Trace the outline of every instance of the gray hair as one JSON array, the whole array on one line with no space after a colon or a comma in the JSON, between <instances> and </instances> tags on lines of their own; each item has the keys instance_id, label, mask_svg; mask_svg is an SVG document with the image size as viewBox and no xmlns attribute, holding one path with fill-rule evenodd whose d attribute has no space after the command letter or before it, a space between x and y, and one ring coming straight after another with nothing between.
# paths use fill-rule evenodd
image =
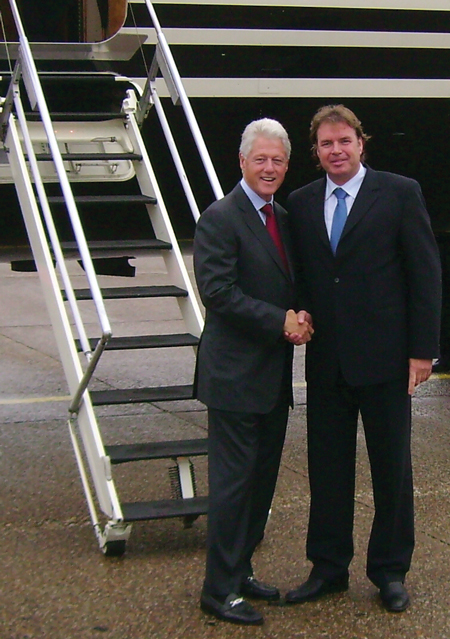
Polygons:
<instances>
[{"instance_id":1,"label":"gray hair","mask_svg":"<svg viewBox=\"0 0 450 639\"><path fill-rule=\"evenodd\" d=\"M262 137L272 139L279 139L283 145L288 159L290 158L291 150L291 144L286 130L277 120L266 118L253 121L247 125L241 137L240 152L244 157L248 157L255 141L258 137Z\"/></svg>"}]
</instances>

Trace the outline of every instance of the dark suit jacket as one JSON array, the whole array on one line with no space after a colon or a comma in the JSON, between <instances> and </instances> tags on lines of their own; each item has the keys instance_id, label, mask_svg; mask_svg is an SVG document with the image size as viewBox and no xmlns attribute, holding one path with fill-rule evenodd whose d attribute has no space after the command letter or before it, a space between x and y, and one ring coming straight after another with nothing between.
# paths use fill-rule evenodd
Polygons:
<instances>
[{"instance_id":1,"label":"dark suit jacket","mask_svg":"<svg viewBox=\"0 0 450 639\"><path fill-rule=\"evenodd\" d=\"M196 375L196 397L209 407L228 411L267 413L273 408L279 396L283 375L287 375L290 385L293 348L282 336L286 310L294 308L295 296L292 273L287 273L278 252L261 219L239 184L228 195L213 204L202 214L197 226L194 243L194 267L199 292L206 310L205 325L198 351ZM290 260L287 214L279 205L275 205L275 211L288 258Z\"/></svg>"},{"instance_id":2,"label":"dark suit jacket","mask_svg":"<svg viewBox=\"0 0 450 639\"><path fill-rule=\"evenodd\" d=\"M369 169L348 217L335 257L331 250L324 220L325 177L291 193L287 203L292 225L294 253L298 258L299 276L303 282L305 294L299 304L312 313L315 331L312 341L307 346L307 379L333 380L339 368L350 385L377 384L406 374L409 358L431 359L438 356L441 292L439 256L420 187L416 181L405 177Z\"/></svg>"}]
</instances>

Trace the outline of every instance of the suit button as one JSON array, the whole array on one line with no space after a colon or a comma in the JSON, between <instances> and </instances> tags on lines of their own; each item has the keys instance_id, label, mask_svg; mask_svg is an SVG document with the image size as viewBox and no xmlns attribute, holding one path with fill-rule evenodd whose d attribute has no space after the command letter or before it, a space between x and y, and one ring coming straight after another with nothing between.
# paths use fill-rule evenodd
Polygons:
<instances>
[{"instance_id":1,"label":"suit button","mask_svg":"<svg viewBox=\"0 0 450 639\"><path fill-rule=\"evenodd\" d=\"M339 283L340 280L337 276L334 280L335 283Z\"/></svg>"}]
</instances>

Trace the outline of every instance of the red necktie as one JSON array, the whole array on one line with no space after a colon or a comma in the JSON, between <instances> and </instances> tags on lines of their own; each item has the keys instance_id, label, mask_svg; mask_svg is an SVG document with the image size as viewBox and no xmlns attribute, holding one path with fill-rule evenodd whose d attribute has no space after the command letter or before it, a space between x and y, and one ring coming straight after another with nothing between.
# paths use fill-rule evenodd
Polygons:
<instances>
[{"instance_id":1,"label":"red necktie","mask_svg":"<svg viewBox=\"0 0 450 639\"><path fill-rule=\"evenodd\" d=\"M261 208L261 210L266 216L266 227L275 244L282 259L286 269L289 274L289 268L287 259L285 251L278 226L276 217L274 214L272 204L268 203Z\"/></svg>"}]
</instances>

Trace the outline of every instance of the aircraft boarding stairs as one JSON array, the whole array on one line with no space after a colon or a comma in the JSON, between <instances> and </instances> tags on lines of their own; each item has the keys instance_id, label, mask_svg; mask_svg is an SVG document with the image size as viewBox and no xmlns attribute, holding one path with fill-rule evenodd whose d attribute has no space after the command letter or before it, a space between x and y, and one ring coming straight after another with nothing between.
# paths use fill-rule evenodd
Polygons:
<instances>
[{"instance_id":1,"label":"aircraft boarding stairs","mask_svg":"<svg viewBox=\"0 0 450 639\"><path fill-rule=\"evenodd\" d=\"M160 101L152 92L151 77L148 86L145 106L131 85L110 74L38 74L17 13L14 18L19 25L20 49L8 91L3 101L1 117L5 152L0 162L0 183L14 182L71 396L68 425L93 525L100 547L107 556L124 553L132 522L167 517L183 517L186 525L207 511L207 496L197 496L192 457L207 455L207 438L172 441L147 441L136 444L106 445L94 409L98 406L192 399L192 385L124 388L112 390L91 390L93 376L100 359L117 350L134 353L134 349L196 348L203 325L202 315L141 134L140 126L151 101ZM180 334L114 336L107 312L108 300L121 300L126 309L129 299L169 298L177 301L186 329ZM112 473L113 465L163 458L176 460L176 468L173 499L121 503ZM152 252L163 256L171 285L99 287L94 265L105 266L104 258L132 256ZM92 220L100 208L121 207L130 218L138 207L144 207L150 221L148 240L86 239L82 220ZM70 95L75 106L84 92L108 93L107 86L123 92L123 100L114 111L49 112L45 93ZM67 260L80 260L86 279L86 288L73 288ZM98 335L88 336L82 318L97 316ZM124 182L130 185L131 194L122 194ZM152 73L153 79L159 65L155 58ZM109 229L100 223L107 236ZM187 183L187 194L193 196ZM182 166L178 155L175 163Z\"/></svg>"}]
</instances>

